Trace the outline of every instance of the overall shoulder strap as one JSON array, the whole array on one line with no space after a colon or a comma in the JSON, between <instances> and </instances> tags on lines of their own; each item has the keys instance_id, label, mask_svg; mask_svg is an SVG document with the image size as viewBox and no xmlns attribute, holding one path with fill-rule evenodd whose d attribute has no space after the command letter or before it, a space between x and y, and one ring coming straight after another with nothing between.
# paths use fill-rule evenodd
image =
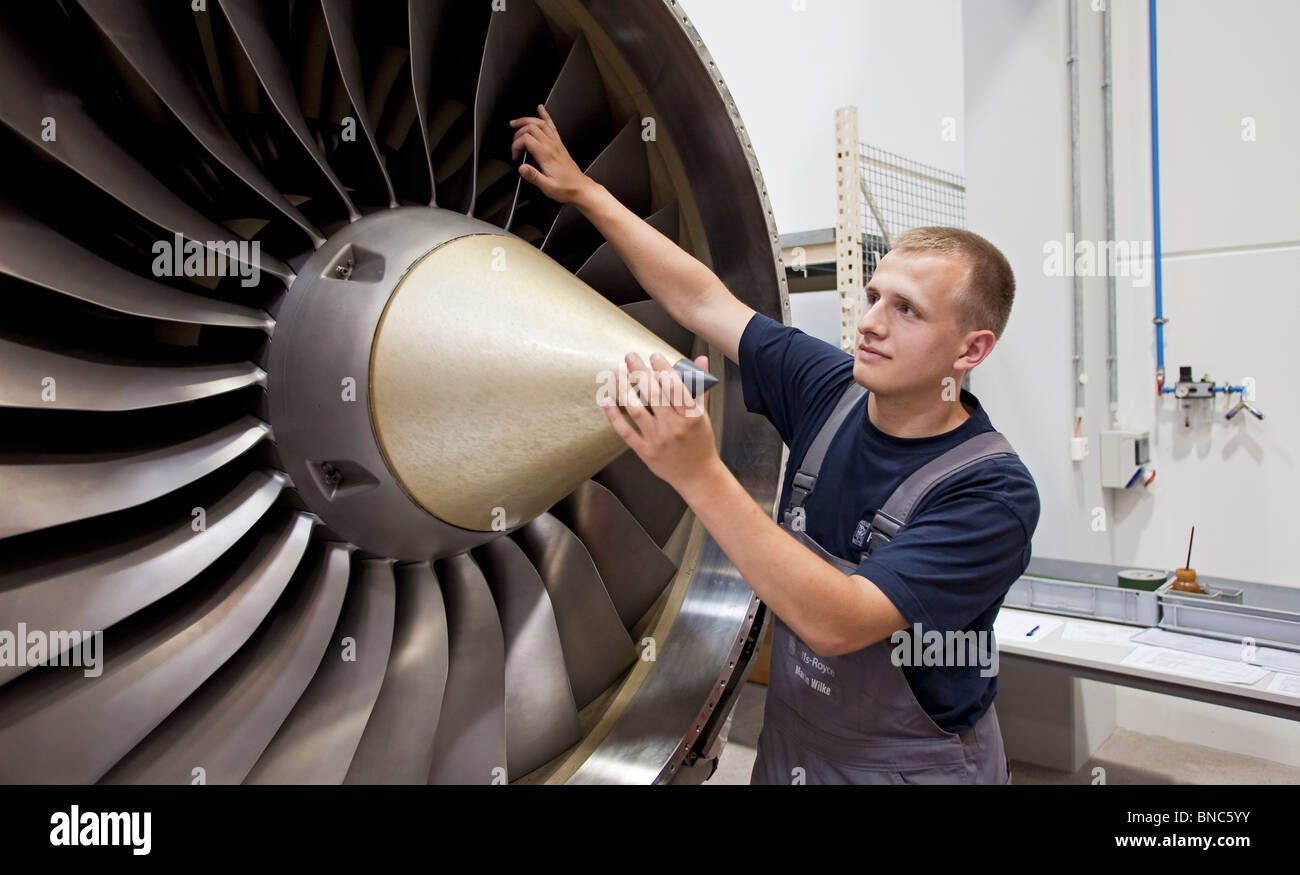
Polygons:
<instances>
[{"instance_id":1,"label":"overall shoulder strap","mask_svg":"<svg viewBox=\"0 0 1300 875\"><path fill-rule=\"evenodd\" d=\"M827 419L823 424L810 445L793 479L791 502L787 514L802 506L815 487L818 476L830 442L844 421L853 405L866 390L853 379L850 383Z\"/></svg>"},{"instance_id":2,"label":"overall shoulder strap","mask_svg":"<svg viewBox=\"0 0 1300 875\"><path fill-rule=\"evenodd\" d=\"M1007 439L1000 432L992 431L972 436L919 468L903 481L889 497L882 508L874 515L864 555L868 555L876 548L890 541L907 522L915 509L932 490L949 477L985 459L1016 454Z\"/></svg>"}]
</instances>

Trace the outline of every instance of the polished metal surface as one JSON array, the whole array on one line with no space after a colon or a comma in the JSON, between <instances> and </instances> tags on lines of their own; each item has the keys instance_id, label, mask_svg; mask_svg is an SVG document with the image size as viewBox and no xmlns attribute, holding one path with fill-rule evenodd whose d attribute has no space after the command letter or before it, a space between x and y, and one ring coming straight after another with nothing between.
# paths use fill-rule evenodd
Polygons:
<instances>
[{"instance_id":1,"label":"polished metal surface","mask_svg":"<svg viewBox=\"0 0 1300 875\"><path fill-rule=\"evenodd\" d=\"M313 137L298 103L291 75L266 23L264 0L218 0L239 44L276 110L327 179L345 206L352 222L361 217L345 187L329 164L323 152Z\"/></svg>"},{"instance_id":2,"label":"polished metal surface","mask_svg":"<svg viewBox=\"0 0 1300 875\"><path fill-rule=\"evenodd\" d=\"M582 265L576 272L577 277L593 287L598 288L615 304L623 305L650 300L650 296L639 284L630 270L624 263L610 243L606 242L599 247ZM646 219L646 223L671 240L678 240L679 234L677 205L673 203L660 209Z\"/></svg>"},{"instance_id":3,"label":"polished metal surface","mask_svg":"<svg viewBox=\"0 0 1300 875\"><path fill-rule=\"evenodd\" d=\"M389 175L375 138L373 126L366 104L361 58L353 35L356 25L355 0L321 0L321 7L325 17L330 39L346 91L372 152L387 193L389 208L398 206Z\"/></svg>"},{"instance_id":4,"label":"polished metal surface","mask_svg":"<svg viewBox=\"0 0 1300 875\"><path fill-rule=\"evenodd\" d=\"M270 333L274 323L267 313L248 307L171 288L122 268L80 246L0 200L0 273L121 313L181 323L250 328Z\"/></svg>"},{"instance_id":5,"label":"polished metal surface","mask_svg":"<svg viewBox=\"0 0 1300 875\"><path fill-rule=\"evenodd\" d=\"M608 489L589 479L568 495L557 510L561 518L585 546L625 627L631 628L653 604L678 570L633 516Z\"/></svg>"},{"instance_id":6,"label":"polished metal surface","mask_svg":"<svg viewBox=\"0 0 1300 875\"><path fill-rule=\"evenodd\" d=\"M206 244L229 236L220 226L174 194L105 131L74 94L60 88L34 55L34 47L0 26L0 120L14 132L103 191L169 231ZM293 277L285 262L267 253L257 266L287 282ZM45 137L37 120L55 118L64 131L63 136Z\"/></svg>"},{"instance_id":7,"label":"polished metal surface","mask_svg":"<svg viewBox=\"0 0 1300 875\"><path fill-rule=\"evenodd\" d=\"M657 336L674 348L689 352L695 341L694 335L671 318L658 303L649 299L621 305L620 309L639 322Z\"/></svg>"},{"instance_id":8,"label":"polished metal surface","mask_svg":"<svg viewBox=\"0 0 1300 875\"><path fill-rule=\"evenodd\" d=\"M0 481L11 500L0 503L0 538L27 532L137 505L192 482L250 450L265 437L270 429L251 415L197 438L158 448L128 453L104 454L109 457L98 461L82 453L42 453L43 461L0 463Z\"/></svg>"},{"instance_id":9,"label":"polished metal surface","mask_svg":"<svg viewBox=\"0 0 1300 875\"><path fill-rule=\"evenodd\" d=\"M530 108L513 85L520 77L533 75L538 69L551 69L555 66L553 42L547 34L545 23L533 0L522 0L494 8L489 20L483 50L474 102L473 135L474 160L472 164L471 193L467 214L477 216L494 214L495 208L486 213L477 209L480 197L493 181L504 181L501 194L508 196L515 187L508 158L508 142L489 128L494 120L499 122Z\"/></svg>"},{"instance_id":10,"label":"polished metal surface","mask_svg":"<svg viewBox=\"0 0 1300 875\"><path fill-rule=\"evenodd\" d=\"M539 516L518 532L515 538L532 564L537 568L552 603L576 706L582 709L614 682L636 657L633 644L588 553L577 537L553 516L548 513Z\"/></svg>"},{"instance_id":11,"label":"polished metal surface","mask_svg":"<svg viewBox=\"0 0 1300 875\"><path fill-rule=\"evenodd\" d=\"M682 570L690 572L690 586L685 592L675 621L668 628L658 627L650 634L656 642L656 657L649 672L621 716L595 750L588 755L570 778L571 783L655 783L668 781L699 740L717 732L729 700L737 691L749 658L755 651L767 611L709 534L699 528ZM751 453L750 446L728 447L724 444L724 459L733 470L752 472L762 459ZM744 406L738 390L725 396L723 413L729 423L741 419L735 408ZM728 361L728 378L739 377L735 365ZM650 727L662 727L660 732L646 732ZM726 383L739 389L738 380Z\"/></svg>"},{"instance_id":12,"label":"polished metal surface","mask_svg":"<svg viewBox=\"0 0 1300 875\"><path fill-rule=\"evenodd\" d=\"M544 103L568 151L579 166L586 166L593 158L611 124L608 107L602 93L603 85L586 37L579 32ZM560 208L559 204L542 195L540 191L519 176L504 228L513 231L517 212L525 217L520 225L530 222L534 235L541 235L541 228L549 228ZM534 243L535 237L520 229L517 233Z\"/></svg>"},{"instance_id":13,"label":"polished metal surface","mask_svg":"<svg viewBox=\"0 0 1300 875\"><path fill-rule=\"evenodd\" d=\"M309 234L317 246L325 241L321 231L313 225L280 193L266 176L241 149L193 78L186 71L183 61L175 56L176 46L151 16L146 0L79 0L81 5L122 55L147 82L179 120L213 156L259 193L267 202Z\"/></svg>"},{"instance_id":14,"label":"polished metal surface","mask_svg":"<svg viewBox=\"0 0 1300 875\"><path fill-rule=\"evenodd\" d=\"M344 781L381 689L391 649L395 617L395 587L392 560L362 560L352 572L340 618L311 681L245 780L255 784L338 784Z\"/></svg>"},{"instance_id":15,"label":"polished metal surface","mask_svg":"<svg viewBox=\"0 0 1300 875\"><path fill-rule=\"evenodd\" d=\"M82 630L106 629L176 590L224 554L261 520L287 483L284 473L260 470L252 472L226 494L204 496L205 528L201 537L195 537L191 507L180 505L168 509L164 524L139 528L129 539L104 543L83 542L82 552L68 557L65 544L56 540L45 549L12 562L0 572L0 617L21 618L32 629L68 628ZM29 670L30 666L0 665L0 685Z\"/></svg>"},{"instance_id":16,"label":"polished metal surface","mask_svg":"<svg viewBox=\"0 0 1300 875\"><path fill-rule=\"evenodd\" d=\"M762 619L763 607L712 538L707 538L695 567L691 586L667 637L657 645L654 666L616 725L570 779L569 784L616 783L650 784L667 781L699 737L705 725L739 680L735 669L745 644L752 651ZM646 726L682 728L682 733L646 733ZM745 633L749 628L756 628L747 641ZM701 666L709 666L712 671L701 671Z\"/></svg>"},{"instance_id":17,"label":"polished metal surface","mask_svg":"<svg viewBox=\"0 0 1300 875\"><path fill-rule=\"evenodd\" d=\"M237 565L208 576L195 587L200 596L180 602L167 600L136 616L126 628L118 630L112 658L104 660L101 675L90 677L30 672L6 690L5 710L8 719L0 728L0 783L54 782L85 783L97 781L186 699L242 646L273 607L306 549L313 520L305 514L292 514L255 537Z\"/></svg>"},{"instance_id":18,"label":"polished metal surface","mask_svg":"<svg viewBox=\"0 0 1300 875\"><path fill-rule=\"evenodd\" d=\"M629 24L624 5L613 0L592 0L584 5L598 29L619 29L620 47L630 67L641 72L662 127L674 132L675 152L698 191L695 203L705 228L765 228L768 234L710 234L708 244L713 270L728 287L765 315L787 322L789 313L782 270L774 277L769 266L779 259L778 239L756 161L732 99L683 10L675 3L649 4L645 16ZM696 561L681 611L643 684L622 716L570 777L576 782L669 781L694 744L721 728L714 715L725 712L746 666L741 655L751 652L764 621L765 609L708 535L701 530L695 550L688 549L687 562ZM738 367L727 361L723 385L712 394L711 417L726 422L719 447L723 459L761 507L772 508L777 498L781 443L768 423L744 410Z\"/></svg>"},{"instance_id":19,"label":"polished metal surface","mask_svg":"<svg viewBox=\"0 0 1300 875\"><path fill-rule=\"evenodd\" d=\"M429 194L427 202L432 206L437 206L436 186L431 158L430 120L428 112L433 47L442 23L440 14L446 7L435 0L410 0L407 11L408 17L410 71L412 86L412 98L416 108L417 124L422 142L423 163L427 167Z\"/></svg>"},{"instance_id":20,"label":"polished metal surface","mask_svg":"<svg viewBox=\"0 0 1300 875\"><path fill-rule=\"evenodd\" d=\"M481 784L504 783L507 777L505 690L505 642L492 594L480 569L467 553L436 562L435 570L442 585L446 605L450 663L443 700L445 715L438 724L428 776L429 783Z\"/></svg>"},{"instance_id":21,"label":"polished metal surface","mask_svg":"<svg viewBox=\"0 0 1300 875\"><path fill-rule=\"evenodd\" d=\"M512 779L532 772L580 740L582 733L553 606L539 573L511 538L500 538L472 552L487 581L499 612L505 648L505 704L507 771Z\"/></svg>"},{"instance_id":22,"label":"polished metal surface","mask_svg":"<svg viewBox=\"0 0 1300 875\"><path fill-rule=\"evenodd\" d=\"M347 586L350 550L340 545L320 542L300 566L275 609L251 639L198 690L100 780L104 783L194 783L229 784L243 781L313 677L337 621Z\"/></svg>"},{"instance_id":23,"label":"polished metal surface","mask_svg":"<svg viewBox=\"0 0 1300 875\"><path fill-rule=\"evenodd\" d=\"M164 783L518 782L663 782L698 775L762 630L764 611L676 493L622 446L595 402L600 371L616 368L627 350L663 352L677 366L709 352L713 425L723 459L765 510L775 499L781 444L772 428L743 409L737 369L666 314L578 210L556 204L516 174L506 121L547 105L576 163L633 211L709 266L746 303L779 320L789 314L770 209L747 136L716 68L676 2L513 0L498 13L488 3L219 0L197 15L185 4L83 1L0 5L0 274L9 296L2 338L0 533L0 629L101 629L112 650L94 679L75 666L13 665L0 669L0 781ZM171 271L155 254L184 242L260 275Z\"/></svg>"},{"instance_id":24,"label":"polished metal surface","mask_svg":"<svg viewBox=\"0 0 1300 875\"><path fill-rule=\"evenodd\" d=\"M143 361L94 359L7 341L0 334L0 407L16 407L81 410L128 410L162 406L189 401L265 383L265 372L251 361L207 365L163 366ZM54 394L48 393L49 380L53 380Z\"/></svg>"},{"instance_id":25,"label":"polished metal surface","mask_svg":"<svg viewBox=\"0 0 1300 875\"><path fill-rule=\"evenodd\" d=\"M427 781L433 754L433 743L441 715L449 664L448 624L442 591L428 563L396 566L396 624L384 681L344 782L368 784L385 783L419 784Z\"/></svg>"},{"instance_id":26,"label":"polished metal surface","mask_svg":"<svg viewBox=\"0 0 1300 875\"><path fill-rule=\"evenodd\" d=\"M635 453L625 453L600 471L593 479L611 491L632 513L658 546L663 547L679 523L686 508L685 503L672 487L652 473Z\"/></svg>"},{"instance_id":27,"label":"polished metal surface","mask_svg":"<svg viewBox=\"0 0 1300 875\"><path fill-rule=\"evenodd\" d=\"M639 214L647 212L646 207L650 202L650 182L648 168L639 158L644 150L640 124L634 119L629 119L616 136L584 170L585 174L602 185L622 203ZM560 209L541 246L541 251L555 254L569 269L576 270L586 260L563 255L565 251L585 251L576 247L582 241L599 247L601 238L572 203L566 203Z\"/></svg>"}]
</instances>

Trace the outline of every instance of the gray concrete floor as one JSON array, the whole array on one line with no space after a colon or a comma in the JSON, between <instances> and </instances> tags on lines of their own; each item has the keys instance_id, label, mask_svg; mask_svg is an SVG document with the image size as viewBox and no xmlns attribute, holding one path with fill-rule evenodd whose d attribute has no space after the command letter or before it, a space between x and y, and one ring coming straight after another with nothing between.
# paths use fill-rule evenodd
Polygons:
<instances>
[{"instance_id":1,"label":"gray concrete floor","mask_svg":"<svg viewBox=\"0 0 1300 875\"><path fill-rule=\"evenodd\" d=\"M1070 773L1012 760L1012 783L1018 785L1067 784L1091 784L1094 766L1105 768L1105 783L1113 785L1138 784L1300 784L1300 769L1268 760L1229 753L1213 748L1179 742L1118 728L1089 760L1076 772ZM716 770L706 785L748 784L756 753L757 738L761 728L766 686L750 682L742 690L732 717L732 724Z\"/></svg>"}]
</instances>

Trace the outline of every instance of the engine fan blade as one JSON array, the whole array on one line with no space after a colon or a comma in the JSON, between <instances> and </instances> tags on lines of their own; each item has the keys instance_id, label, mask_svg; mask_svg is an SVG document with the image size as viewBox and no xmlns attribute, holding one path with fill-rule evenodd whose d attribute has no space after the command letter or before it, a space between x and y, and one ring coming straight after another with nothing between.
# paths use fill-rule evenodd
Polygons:
<instances>
[{"instance_id":1,"label":"engine fan blade","mask_svg":"<svg viewBox=\"0 0 1300 875\"><path fill-rule=\"evenodd\" d=\"M449 640L449 669L428 781L433 784L485 784L505 782L507 765L505 711L505 648L501 625L490 590L480 569L467 553L436 562L435 571L443 585Z\"/></svg>"},{"instance_id":2,"label":"engine fan blade","mask_svg":"<svg viewBox=\"0 0 1300 875\"><path fill-rule=\"evenodd\" d=\"M608 137L611 123L608 105L605 98L601 79L585 35L580 32L574 42L549 94L543 103L570 155L580 167L594 159L599 143ZM517 180L510 212L503 227L512 230L522 195L526 190L534 208L534 221L550 225L560 207L531 185L525 190L523 178L516 173ZM535 109L530 107L528 114L532 115ZM528 161L526 151L523 158Z\"/></svg>"},{"instance_id":3,"label":"engine fan blade","mask_svg":"<svg viewBox=\"0 0 1300 875\"><path fill-rule=\"evenodd\" d=\"M289 71L264 22L261 0L220 0L221 7L247 58L279 114L314 160L342 200L352 221L359 219L360 215L343 185L329 165L322 151L313 138L300 108Z\"/></svg>"},{"instance_id":4,"label":"engine fan blade","mask_svg":"<svg viewBox=\"0 0 1300 875\"><path fill-rule=\"evenodd\" d=\"M147 6L140 0L79 0L81 5L116 47L178 119L212 155L306 233L317 248L325 242L324 234L292 206L239 147L188 71L169 48L171 42L151 17Z\"/></svg>"},{"instance_id":5,"label":"engine fan blade","mask_svg":"<svg viewBox=\"0 0 1300 875\"><path fill-rule=\"evenodd\" d=\"M622 203L640 216L649 211L650 201L648 166L638 123L633 119L627 122L619 133L585 171L586 175L604 186ZM577 268L602 242L600 234L572 203L566 203L560 208L541 248L571 269Z\"/></svg>"},{"instance_id":6,"label":"engine fan blade","mask_svg":"<svg viewBox=\"0 0 1300 875\"><path fill-rule=\"evenodd\" d=\"M650 298L646 300L623 305L619 308L674 348L690 354L694 344L694 335L671 318L659 304Z\"/></svg>"},{"instance_id":7,"label":"engine fan blade","mask_svg":"<svg viewBox=\"0 0 1300 875\"><path fill-rule=\"evenodd\" d=\"M170 231L224 254L223 241L229 240L229 233L171 192L96 123L78 97L57 87L30 55L30 48L14 34L0 27L0 119L15 132L140 215ZM252 258L240 250L235 257L250 267L267 271L288 285L295 277L288 265L271 255ZM43 138L41 126L33 121L46 117L57 121L56 135L50 139Z\"/></svg>"},{"instance_id":8,"label":"engine fan blade","mask_svg":"<svg viewBox=\"0 0 1300 875\"><path fill-rule=\"evenodd\" d=\"M55 461L0 463L0 491L12 499L0 505L0 538L35 530L137 505L191 482L248 451L268 434L269 426L254 417L248 416L217 430L170 446L99 460L85 454L54 455Z\"/></svg>"},{"instance_id":9,"label":"engine fan blade","mask_svg":"<svg viewBox=\"0 0 1300 875\"><path fill-rule=\"evenodd\" d=\"M608 489L589 479L562 501L565 524L582 540L626 629L631 629L654 603L677 571L676 566L660 549L632 515Z\"/></svg>"},{"instance_id":10,"label":"engine fan blade","mask_svg":"<svg viewBox=\"0 0 1300 875\"><path fill-rule=\"evenodd\" d=\"M507 768L511 781L533 771L579 741L582 733L550 597L538 573L518 545L510 538L501 538L476 549L473 554L489 584L497 606L505 642L505 700Z\"/></svg>"},{"instance_id":11,"label":"engine fan blade","mask_svg":"<svg viewBox=\"0 0 1300 875\"><path fill-rule=\"evenodd\" d=\"M489 135L508 145L512 136L508 128L489 130L489 125L502 116L517 117L509 108L535 106L541 99L541 95L531 93L537 86L539 58L550 42L546 26L533 0L515 0L505 7L494 11L490 18L480 68L474 106L473 154L469 204L466 215L475 215L476 199L485 187L479 180L484 138ZM512 83L519 86L511 90Z\"/></svg>"},{"instance_id":12,"label":"engine fan blade","mask_svg":"<svg viewBox=\"0 0 1300 875\"><path fill-rule=\"evenodd\" d=\"M225 561L179 592L103 635L113 653L102 660L99 676L82 677L84 669L28 675L0 689L0 709L7 717L0 729L0 783L89 783L101 777L237 651L271 610L305 552L314 520L307 514L291 514L281 523L258 534L233 571Z\"/></svg>"},{"instance_id":13,"label":"engine fan blade","mask_svg":"<svg viewBox=\"0 0 1300 875\"><path fill-rule=\"evenodd\" d=\"M270 333L275 323L266 313L244 306L174 289L140 276L92 253L0 200L0 272L114 311L152 318L186 323L258 329Z\"/></svg>"},{"instance_id":14,"label":"engine fan blade","mask_svg":"<svg viewBox=\"0 0 1300 875\"><path fill-rule=\"evenodd\" d=\"M51 538L43 555L10 558L8 569L0 573L0 617L22 618L32 629L105 629L174 591L221 557L262 518L288 482L284 473L260 470L249 473L234 489L214 500L202 500L203 528L196 533L190 505L174 509L163 524L141 527L126 539L103 544L79 539L82 551L69 557L65 542ZM0 666L0 686L27 670L28 666Z\"/></svg>"},{"instance_id":15,"label":"engine fan blade","mask_svg":"<svg viewBox=\"0 0 1300 875\"><path fill-rule=\"evenodd\" d=\"M386 187L390 207L397 207L397 202L387 168L374 136L373 121L378 116L371 112L367 105L360 54L352 35L355 28L355 8L352 0L321 0L335 55L347 94L370 146Z\"/></svg>"},{"instance_id":16,"label":"engine fan blade","mask_svg":"<svg viewBox=\"0 0 1300 875\"><path fill-rule=\"evenodd\" d=\"M431 156L432 148L429 125L430 121L429 93L433 54L442 18L435 19L435 9L440 12L446 9L445 4L437 4L432 0L408 0L408 21L412 86L421 138L429 175L430 205L437 206L436 182L434 178Z\"/></svg>"},{"instance_id":17,"label":"engine fan blade","mask_svg":"<svg viewBox=\"0 0 1300 875\"><path fill-rule=\"evenodd\" d=\"M426 784L434 751L434 741L440 719L449 666L449 648L446 610L439 582L427 562L396 567L396 624L385 678L344 783Z\"/></svg>"},{"instance_id":18,"label":"engine fan blade","mask_svg":"<svg viewBox=\"0 0 1300 875\"><path fill-rule=\"evenodd\" d=\"M576 705L581 710L611 685L636 660L636 651L587 551L579 539L553 515L544 512L513 535L541 576L552 603Z\"/></svg>"},{"instance_id":19,"label":"engine fan blade","mask_svg":"<svg viewBox=\"0 0 1300 875\"><path fill-rule=\"evenodd\" d=\"M250 784L339 784L344 780L382 686L390 652L395 621L395 588L392 560L360 560L354 563L342 614L309 685L245 780Z\"/></svg>"},{"instance_id":20,"label":"engine fan blade","mask_svg":"<svg viewBox=\"0 0 1300 875\"><path fill-rule=\"evenodd\" d=\"M337 621L347 587L350 546L334 543L315 548L312 556L303 561L274 610L250 640L172 714L101 779L102 784L193 784L199 768L205 784L238 784L245 778L312 678Z\"/></svg>"},{"instance_id":21,"label":"engine fan blade","mask_svg":"<svg viewBox=\"0 0 1300 875\"><path fill-rule=\"evenodd\" d=\"M607 487L634 516L659 547L663 547L680 521L686 508L685 503L674 489L650 471L635 453L625 453L596 474L593 479Z\"/></svg>"},{"instance_id":22,"label":"engine fan blade","mask_svg":"<svg viewBox=\"0 0 1300 875\"><path fill-rule=\"evenodd\" d=\"M253 385L265 386L266 373L250 361L203 365L163 365L147 362L97 360L14 342L0 336L0 407L14 407L98 411L130 410L175 404L233 391ZM54 388L52 396L46 389Z\"/></svg>"}]
</instances>

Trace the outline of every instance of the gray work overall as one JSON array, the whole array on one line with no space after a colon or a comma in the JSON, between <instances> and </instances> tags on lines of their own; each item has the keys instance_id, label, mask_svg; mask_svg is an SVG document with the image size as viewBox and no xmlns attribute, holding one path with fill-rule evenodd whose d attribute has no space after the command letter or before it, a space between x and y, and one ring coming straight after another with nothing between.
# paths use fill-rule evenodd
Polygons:
<instances>
[{"instance_id":1,"label":"gray work overall","mask_svg":"<svg viewBox=\"0 0 1300 875\"><path fill-rule=\"evenodd\" d=\"M904 784L917 783L1010 784L1010 774L995 709L991 706L971 729L953 733L938 726L917 701L901 668L890 661L895 645L887 638L858 651L834 657L818 657L779 617L774 616L772 660L764 719L751 784ZM896 535L922 497L948 475L983 459L1015 452L998 432L990 432L975 436L931 461L905 480L875 516L864 555ZM816 481L829 442L864 389L855 382L850 385L812 443L795 478L791 506L785 512L780 526L842 573L855 574L858 565L830 554L795 522Z\"/></svg>"}]
</instances>

